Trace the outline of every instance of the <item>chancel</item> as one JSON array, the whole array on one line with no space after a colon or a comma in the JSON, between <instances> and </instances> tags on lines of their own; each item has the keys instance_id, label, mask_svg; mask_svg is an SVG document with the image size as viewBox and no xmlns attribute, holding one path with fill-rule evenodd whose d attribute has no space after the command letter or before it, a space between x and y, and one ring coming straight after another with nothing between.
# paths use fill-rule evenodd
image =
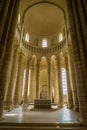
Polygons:
<instances>
[{"instance_id":1,"label":"chancel","mask_svg":"<svg viewBox=\"0 0 87 130\"><path fill-rule=\"evenodd\" d=\"M36 129L52 130L61 129L87 130L87 0L0 0L0 129L4 130L9 129L19 129L23 130L28 129Z\"/></svg>"}]
</instances>

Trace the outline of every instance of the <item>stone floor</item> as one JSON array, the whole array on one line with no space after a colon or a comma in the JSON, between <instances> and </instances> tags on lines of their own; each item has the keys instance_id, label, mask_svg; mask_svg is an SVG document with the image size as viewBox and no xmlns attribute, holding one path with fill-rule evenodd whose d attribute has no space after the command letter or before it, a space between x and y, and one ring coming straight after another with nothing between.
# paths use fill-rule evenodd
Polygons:
<instances>
[{"instance_id":1,"label":"stone floor","mask_svg":"<svg viewBox=\"0 0 87 130\"><path fill-rule=\"evenodd\" d=\"M33 111L32 106L29 106L27 110L28 111L23 111L22 107L16 108L11 111L4 111L3 116L3 120L0 121L0 123L4 122L15 123L73 123L71 124L75 123L78 124L79 122L78 120L80 116L79 117L79 113L75 112L72 110L66 109L68 108L56 109L56 107L52 107L54 108L51 110L34 110Z\"/></svg>"}]
</instances>

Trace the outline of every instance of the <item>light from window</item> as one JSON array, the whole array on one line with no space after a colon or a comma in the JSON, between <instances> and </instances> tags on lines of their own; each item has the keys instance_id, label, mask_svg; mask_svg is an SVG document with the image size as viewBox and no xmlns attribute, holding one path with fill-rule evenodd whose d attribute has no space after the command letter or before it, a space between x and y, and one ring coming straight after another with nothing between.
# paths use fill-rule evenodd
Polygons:
<instances>
[{"instance_id":1,"label":"light from window","mask_svg":"<svg viewBox=\"0 0 87 130\"><path fill-rule=\"evenodd\" d=\"M27 32L25 36L25 41L28 42L29 42L29 34Z\"/></svg>"},{"instance_id":2,"label":"light from window","mask_svg":"<svg viewBox=\"0 0 87 130\"><path fill-rule=\"evenodd\" d=\"M62 70L62 81L63 91L63 95L67 95L67 84L66 75L66 71L63 67Z\"/></svg>"},{"instance_id":3,"label":"light from window","mask_svg":"<svg viewBox=\"0 0 87 130\"><path fill-rule=\"evenodd\" d=\"M22 92L22 96L24 96L24 91L25 83L26 73L26 69L24 70L23 79L23 85Z\"/></svg>"},{"instance_id":4,"label":"light from window","mask_svg":"<svg viewBox=\"0 0 87 130\"><path fill-rule=\"evenodd\" d=\"M63 34L61 32L59 35L59 41L60 43L63 39Z\"/></svg>"},{"instance_id":5,"label":"light from window","mask_svg":"<svg viewBox=\"0 0 87 130\"><path fill-rule=\"evenodd\" d=\"M20 13L18 16L18 23L20 23Z\"/></svg>"},{"instance_id":6,"label":"light from window","mask_svg":"<svg viewBox=\"0 0 87 130\"><path fill-rule=\"evenodd\" d=\"M47 39L43 39L42 42L42 47L47 47Z\"/></svg>"},{"instance_id":7,"label":"light from window","mask_svg":"<svg viewBox=\"0 0 87 130\"><path fill-rule=\"evenodd\" d=\"M29 80L28 85L28 97L30 94L30 82L31 70L29 68L29 75L28 80L29 78L28 82Z\"/></svg>"}]
</instances>

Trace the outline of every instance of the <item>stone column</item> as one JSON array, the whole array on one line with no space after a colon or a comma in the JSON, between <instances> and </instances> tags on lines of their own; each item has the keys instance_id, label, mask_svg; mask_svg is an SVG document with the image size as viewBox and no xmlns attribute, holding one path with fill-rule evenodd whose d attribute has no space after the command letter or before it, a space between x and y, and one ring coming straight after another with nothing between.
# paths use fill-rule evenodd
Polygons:
<instances>
[{"instance_id":1,"label":"stone column","mask_svg":"<svg viewBox=\"0 0 87 130\"><path fill-rule=\"evenodd\" d=\"M64 54L65 56L64 55L65 63L65 68L66 72L67 84L68 98L68 108L72 109L73 107L73 101L72 92L70 80L70 74L69 69L69 65L68 61L69 63L68 56L69 55Z\"/></svg>"},{"instance_id":2,"label":"stone column","mask_svg":"<svg viewBox=\"0 0 87 130\"><path fill-rule=\"evenodd\" d=\"M9 31L9 33L6 43L6 51L5 51L3 60L1 69L0 80L0 117L2 117L3 111L3 105L5 93L6 88L6 84L7 82L6 81L8 78L10 63L12 54L13 40L15 32L16 25L18 16L18 12L20 0L15 0L15 2L15 6L12 4L13 9L14 8L13 12L12 19ZM14 0L13 1L12 0L13 4L14 2L13 3Z\"/></svg>"},{"instance_id":3,"label":"stone column","mask_svg":"<svg viewBox=\"0 0 87 130\"><path fill-rule=\"evenodd\" d=\"M53 70L54 76L54 103L56 103L59 107L58 100L58 95L59 97L58 92L58 79L57 75L58 77L57 72L57 66L55 62L54 67L54 72Z\"/></svg>"},{"instance_id":4,"label":"stone column","mask_svg":"<svg viewBox=\"0 0 87 130\"><path fill-rule=\"evenodd\" d=\"M69 18L70 26L71 28L70 29L72 41L73 51L74 61L75 67L76 83L78 95L79 103L79 109L82 119L80 121L84 124L82 125L86 125L87 123L87 98L86 85L87 81L85 81L83 73L82 65L85 65L84 62L86 62L87 60L86 61L87 56L86 59L84 55L84 59L83 57L84 61L82 60L81 55L82 54L81 51L83 52L84 49L82 48L80 51L80 48L78 47L82 46L81 42L78 42L77 37L77 32L76 23L75 19L77 18L78 19L79 14L76 18L75 13L78 13L73 11L76 11L76 8L74 3L76 2L72 0L67 0L67 6ZM87 68L84 66L84 70L87 70ZM78 37L82 37L81 35ZM86 79L87 77L87 76L85 77ZM78 32L79 34L79 31Z\"/></svg>"},{"instance_id":5,"label":"stone column","mask_svg":"<svg viewBox=\"0 0 87 130\"><path fill-rule=\"evenodd\" d=\"M52 63L50 66L50 98L52 102L53 96L53 84L52 86L53 82L52 84L53 79L52 74Z\"/></svg>"},{"instance_id":6,"label":"stone column","mask_svg":"<svg viewBox=\"0 0 87 130\"><path fill-rule=\"evenodd\" d=\"M14 0L12 1L8 1L10 0L6 1L4 0L3 3L3 8L2 12L0 16L1 16L0 21L0 69L1 71L2 62L4 57L6 46L7 43L8 45L7 39L8 41L9 34L11 23L12 17L13 19L13 14L15 3L15 1ZM1 6L1 2L0 4Z\"/></svg>"},{"instance_id":7,"label":"stone column","mask_svg":"<svg viewBox=\"0 0 87 130\"><path fill-rule=\"evenodd\" d=\"M69 56L70 66L71 74L72 84L73 94L73 98L74 108L72 108L76 111L79 111L79 107L78 96L77 92L76 81L75 70L73 56L73 51L71 47L69 47L69 52L70 50Z\"/></svg>"},{"instance_id":8,"label":"stone column","mask_svg":"<svg viewBox=\"0 0 87 130\"><path fill-rule=\"evenodd\" d=\"M51 66L50 59L47 59L48 67L48 85L47 98L50 99L51 99L50 90L50 75L51 77L50 68Z\"/></svg>"},{"instance_id":9,"label":"stone column","mask_svg":"<svg viewBox=\"0 0 87 130\"><path fill-rule=\"evenodd\" d=\"M23 87L23 83L24 71L23 60L24 62L24 55L21 51L19 54L18 67L17 78L15 87L14 100L14 106L17 107L19 106L20 102L20 96L21 88Z\"/></svg>"},{"instance_id":10,"label":"stone column","mask_svg":"<svg viewBox=\"0 0 87 130\"><path fill-rule=\"evenodd\" d=\"M25 82L24 91L23 104L24 109L26 109L28 105L28 89L29 77L29 72L30 62L30 58L28 56L26 67L26 75Z\"/></svg>"},{"instance_id":11,"label":"stone column","mask_svg":"<svg viewBox=\"0 0 87 130\"><path fill-rule=\"evenodd\" d=\"M32 89L33 85L33 67L31 65L30 70L31 68L30 79L30 91L29 102L32 103L33 101L33 87Z\"/></svg>"},{"instance_id":12,"label":"stone column","mask_svg":"<svg viewBox=\"0 0 87 130\"><path fill-rule=\"evenodd\" d=\"M18 55L17 57L18 53L18 45L14 47L14 51L13 60L14 58L12 65L11 74L9 83L7 93L6 99L6 103L5 106L6 104L5 108L8 109L12 108L13 102L13 98L12 100L13 96L14 84L16 77L16 73L17 61Z\"/></svg>"},{"instance_id":13,"label":"stone column","mask_svg":"<svg viewBox=\"0 0 87 130\"><path fill-rule=\"evenodd\" d=\"M63 107L63 94L62 81L62 76L61 72L62 74L61 69L60 57L58 55L57 60L57 64L58 78L58 83L59 97L59 101L58 105L59 107Z\"/></svg>"},{"instance_id":14,"label":"stone column","mask_svg":"<svg viewBox=\"0 0 87 130\"><path fill-rule=\"evenodd\" d=\"M33 70L33 87L34 85L33 90L33 102L35 98L36 100L36 65L34 65Z\"/></svg>"},{"instance_id":15,"label":"stone column","mask_svg":"<svg viewBox=\"0 0 87 130\"><path fill-rule=\"evenodd\" d=\"M78 0L75 1L76 2L75 4L77 8L76 8L77 10L76 11L78 11L79 17L78 17L79 18L78 21L80 25L79 24L80 32L77 34L82 36L82 43L84 42L85 46L84 50L86 50L87 53L87 6L86 5L87 5L87 1L86 0L78 1ZM82 35L80 34L79 33L82 33ZM78 38L81 39L81 38ZM81 42L81 40L80 41ZM78 37L79 37L79 36ZM83 40L84 39L84 40Z\"/></svg>"},{"instance_id":16,"label":"stone column","mask_svg":"<svg viewBox=\"0 0 87 130\"><path fill-rule=\"evenodd\" d=\"M87 1L86 0L82 0L82 3L84 15L87 21L87 7L86 4L87 6Z\"/></svg>"},{"instance_id":17,"label":"stone column","mask_svg":"<svg viewBox=\"0 0 87 130\"><path fill-rule=\"evenodd\" d=\"M41 60L37 59L37 66L36 79L36 98L39 99L40 99L40 88L39 84L40 74L40 61Z\"/></svg>"},{"instance_id":18,"label":"stone column","mask_svg":"<svg viewBox=\"0 0 87 130\"><path fill-rule=\"evenodd\" d=\"M84 79L83 78L86 90L86 91L87 92L87 71L84 70L87 70L87 47L86 49L87 45L87 22L84 18L84 14L81 13L83 13L81 9L82 9L82 6L80 2L77 2L77 0L76 1L72 1L73 11L75 24L76 30L77 41L78 45L79 53L81 64L83 77ZM87 93L86 92L86 95L87 95Z\"/></svg>"},{"instance_id":19,"label":"stone column","mask_svg":"<svg viewBox=\"0 0 87 130\"><path fill-rule=\"evenodd\" d=\"M5 0L0 0L0 17L1 17L4 4Z\"/></svg>"},{"instance_id":20,"label":"stone column","mask_svg":"<svg viewBox=\"0 0 87 130\"><path fill-rule=\"evenodd\" d=\"M2 14L0 15L0 40L3 32L3 29L4 29L5 23L6 21L7 14L9 9L9 5L10 5L10 0L7 1L3 0L3 2L2 1L0 2L0 7L1 7L0 9L2 8ZM2 7L1 7L2 6Z\"/></svg>"}]
</instances>

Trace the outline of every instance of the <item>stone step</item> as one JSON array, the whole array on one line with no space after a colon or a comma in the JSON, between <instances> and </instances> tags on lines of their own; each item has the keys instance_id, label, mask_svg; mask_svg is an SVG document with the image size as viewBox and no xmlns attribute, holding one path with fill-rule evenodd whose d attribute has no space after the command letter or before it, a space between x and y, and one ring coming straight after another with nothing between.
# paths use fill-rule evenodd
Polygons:
<instances>
[{"instance_id":1,"label":"stone step","mask_svg":"<svg viewBox=\"0 0 87 130\"><path fill-rule=\"evenodd\" d=\"M43 126L48 127L73 127L71 126L75 127L79 127L82 125L79 123L58 123L60 122L53 123L18 123L4 122L0 122L0 126L23 126L36 127L45 127Z\"/></svg>"},{"instance_id":2,"label":"stone step","mask_svg":"<svg viewBox=\"0 0 87 130\"><path fill-rule=\"evenodd\" d=\"M74 126L70 127L47 127L43 126L45 127L31 126L33 127L29 126L0 126L0 130L87 130L87 127L72 127Z\"/></svg>"},{"instance_id":3,"label":"stone step","mask_svg":"<svg viewBox=\"0 0 87 130\"><path fill-rule=\"evenodd\" d=\"M78 123L66 123L68 124L60 123L15 123L5 122L1 122L0 125L0 130L87 130L87 127L80 126L82 125Z\"/></svg>"}]
</instances>

